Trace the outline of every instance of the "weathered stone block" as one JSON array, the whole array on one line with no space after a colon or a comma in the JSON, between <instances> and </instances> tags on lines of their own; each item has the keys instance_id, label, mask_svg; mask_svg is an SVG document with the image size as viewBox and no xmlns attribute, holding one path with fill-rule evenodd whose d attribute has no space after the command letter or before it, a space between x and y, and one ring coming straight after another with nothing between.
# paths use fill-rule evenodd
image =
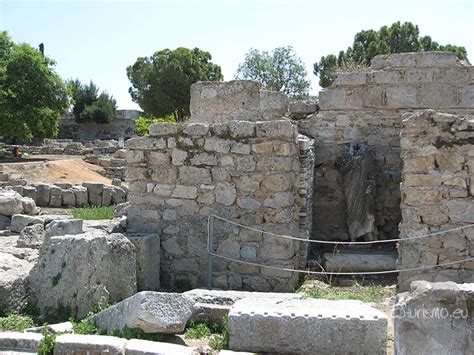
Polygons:
<instances>
[{"instance_id":1,"label":"weathered stone block","mask_svg":"<svg viewBox=\"0 0 474 355\"><path fill-rule=\"evenodd\" d=\"M91 335L63 334L58 336L55 341L54 352L55 355L86 354L124 354L127 341L127 339L109 336Z\"/></svg>"},{"instance_id":2,"label":"weathered stone block","mask_svg":"<svg viewBox=\"0 0 474 355\"><path fill-rule=\"evenodd\" d=\"M147 333L178 333L184 330L187 320L192 316L194 302L181 294L146 291L143 291L130 297L119 303L101 312L94 316L94 320L97 326L109 333L116 329L122 330L125 326L131 328L138 328Z\"/></svg>"},{"instance_id":3,"label":"weathered stone block","mask_svg":"<svg viewBox=\"0 0 474 355\"><path fill-rule=\"evenodd\" d=\"M452 282L439 282L431 283L424 281L417 281L412 283L409 292L399 294L395 310L394 324L395 336L395 352L401 355L417 353L422 354L468 354L473 347L472 326L473 319L472 306L474 291L474 283L459 285Z\"/></svg>"},{"instance_id":4,"label":"weathered stone block","mask_svg":"<svg viewBox=\"0 0 474 355\"><path fill-rule=\"evenodd\" d=\"M174 135L178 133L178 131L179 125L175 123L169 122L159 122L153 124L149 126L148 131L149 129L149 135L153 137L154 136L165 136Z\"/></svg>"},{"instance_id":5,"label":"weathered stone block","mask_svg":"<svg viewBox=\"0 0 474 355\"><path fill-rule=\"evenodd\" d=\"M387 337L387 318L385 314L373 308L358 301L296 300L288 301L262 300L254 300L249 301L244 299L236 302L229 312L229 346L231 350L261 352L326 354L331 353L348 353L385 354Z\"/></svg>"},{"instance_id":6,"label":"weathered stone block","mask_svg":"<svg viewBox=\"0 0 474 355\"><path fill-rule=\"evenodd\" d=\"M156 234L141 234L136 235L130 234L126 237L134 244L137 266L136 264L137 283L138 291L150 290L153 291L159 290L160 286L160 237Z\"/></svg>"},{"instance_id":7,"label":"weathered stone block","mask_svg":"<svg viewBox=\"0 0 474 355\"><path fill-rule=\"evenodd\" d=\"M0 332L0 349L6 350L6 353L36 353L38 350L39 345L43 337L41 334L30 333L10 332Z\"/></svg>"},{"instance_id":8,"label":"weathered stone block","mask_svg":"<svg viewBox=\"0 0 474 355\"><path fill-rule=\"evenodd\" d=\"M127 355L143 355L162 354L191 355L195 354L195 349L191 347L180 345L168 343L151 341L135 339L132 339L126 342L125 353Z\"/></svg>"}]
</instances>

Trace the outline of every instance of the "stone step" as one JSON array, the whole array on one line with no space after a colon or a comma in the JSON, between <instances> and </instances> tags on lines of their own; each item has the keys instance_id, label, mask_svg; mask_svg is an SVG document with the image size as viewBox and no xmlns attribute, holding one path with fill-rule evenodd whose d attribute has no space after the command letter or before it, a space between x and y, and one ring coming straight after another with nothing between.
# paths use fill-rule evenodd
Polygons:
<instances>
[{"instance_id":1,"label":"stone step","mask_svg":"<svg viewBox=\"0 0 474 355\"><path fill-rule=\"evenodd\" d=\"M323 265L326 272L367 272L378 271L397 270L397 255L395 252L373 253L368 252L366 253L359 253L353 252L351 253L341 253L337 254L331 253L325 253L323 257Z\"/></svg>"},{"instance_id":2,"label":"stone step","mask_svg":"<svg viewBox=\"0 0 474 355\"><path fill-rule=\"evenodd\" d=\"M267 299L243 299L236 302L229 312L228 324L229 332L229 349L237 351L284 353L327 354L386 354L387 330L387 315L359 301L336 301L309 299L301 300L282 301Z\"/></svg>"}]
</instances>

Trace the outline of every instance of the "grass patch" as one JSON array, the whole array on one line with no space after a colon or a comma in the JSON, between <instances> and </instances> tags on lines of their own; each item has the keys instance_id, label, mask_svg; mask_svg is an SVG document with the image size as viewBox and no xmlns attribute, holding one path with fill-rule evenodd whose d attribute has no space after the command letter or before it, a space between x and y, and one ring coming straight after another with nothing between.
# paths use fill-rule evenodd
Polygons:
<instances>
[{"instance_id":1,"label":"grass patch","mask_svg":"<svg viewBox=\"0 0 474 355\"><path fill-rule=\"evenodd\" d=\"M74 208L70 210L72 215L75 219L92 220L98 220L113 219L115 216L115 211L116 205L112 205L110 206L94 206L82 208Z\"/></svg>"},{"instance_id":2,"label":"grass patch","mask_svg":"<svg viewBox=\"0 0 474 355\"><path fill-rule=\"evenodd\" d=\"M15 331L22 332L26 329L32 327L36 325L32 317L14 314L10 314L5 317L0 318L0 331Z\"/></svg>"},{"instance_id":3,"label":"grass patch","mask_svg":"<svg viewBox=\"0 0 474 355\"><path fill-rule=\"evenodd\" d=\"M190 321L185 331L185 338L190 339L198 339L209 338L209 346L215 350L219 350L228 349L229 336L228 331L228 322L227 316L222 319L222 324L214 323L207 321L200 322Z\"/></svg>"},{"instance_id":4,"label":"grass patch","mask_svg":"<svg viewBox=\"0 0 474 355\"><path fill-rule=\"evenodd\" d=\"M394 287L371 284L367 285L363 285L357 284L345 287L328 285L317 281L309 280L304 282L298 291L299 292L303 293L306 298L324 299L331 300L358 300L367 303L377 303L383 301L385 298L393 296L396 292Z\"/></svg>"}]
</instances>

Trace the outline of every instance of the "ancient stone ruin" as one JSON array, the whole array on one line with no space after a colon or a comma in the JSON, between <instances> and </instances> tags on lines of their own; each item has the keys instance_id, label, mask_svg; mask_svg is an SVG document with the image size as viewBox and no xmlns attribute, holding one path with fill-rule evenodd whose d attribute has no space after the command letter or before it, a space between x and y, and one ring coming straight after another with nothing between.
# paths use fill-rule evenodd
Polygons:
<instances>
[{"instance_id":1,"label":"ancient stone ruin","mask_svg":"<svg viewBox=\"0 0 474 355\"><path fill-rule=\"evenodd\" d=\"M214 238L211 251L228 259L214 258L213 286L225 288L280 291L294 289L298 274L265 267L269 266L289 269L304 268L311 257L334 271L370 271L395 269L396 243L387 243L380 247L344 247L336 256L332 246L303 242L308 239L338 242L396 239L428 234L472 224L472 119L474 105L472 83L473 68L459 63L453 53L426 52L376 56L368 72L341 74L332 86L320 93L319 112L304 112L305 103L291 105L295 113L288 112L287 97L262 90L257 82L195 83L191 90L191 124L155 124L150 129L150 136L127 140L128 180L130 184L130 207L128 219L130 231L160 234L162 248L161 273L164 285L183 278L197 286L206 284L208 216L213 215L270 233L256 232L218 219L214 225ZM472 227L445 233L438 237L398 242L398 269L426 267L423 272L413 271L414 277L460 281L473 281L473 262L456 262L472 255ZM403 271L399 277L403 288L412 277ZM283 239L271 233L296 237L300 240ZM447 262L455 262L442 268L431 268Z\"/></svg>"}]
</instances>

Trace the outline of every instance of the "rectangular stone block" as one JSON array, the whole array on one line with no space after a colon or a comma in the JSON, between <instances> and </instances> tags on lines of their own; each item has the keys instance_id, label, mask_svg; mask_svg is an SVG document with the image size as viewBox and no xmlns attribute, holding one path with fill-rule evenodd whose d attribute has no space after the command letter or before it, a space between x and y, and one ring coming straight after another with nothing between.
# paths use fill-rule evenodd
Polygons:
<instances>
[{"instance_id":1,"label":"rectangular stone block","mask_svg":"<svg viewBox=\"0 0 474 355\"><path fill-rule=\"evenodd\" d=\"M127 238L135 245L135 249L137 266L137 281L138 291L150 290L154 291L159 290L160 286L160 238L158 234L127 234Z\"/></svg>"},{"instance_id":2,"label":"rectangular stone block","mask_svg":"<svg viewBox=\"0 0 474 355\"><path fill-rule=\"evenodd\" d=\"M359 301L335 301L308 299L304 300L281 301L269 300L248 300L244 299L236 302L229 312L229 349L239 351L318 354L386 354L387 330L387 315Z\"/></svg>"},{"instance_id":3,"label":"rectangular stone block","mask_svg":"<svg viewBox=\"0 0 474 355\"><path fill-rule=\"evenodd\" d=\"M0 353L3 353L3 350L11 351L12 353L29 352L37 352L39 344L43 337L41 334L31 333L7 332L0 332Z\"/></svg>"},{"instance_id":4,"label":"rectangular stone block","mask_svg":"<svg viewBox=\"0 0 474 355\"><path fill-rule=\"evenodd\" d=\"M64 334L57 337L54 348L54 355L61 355L84 354L92 355L107 354L124 354L127 339L109 336Z\"/></svg>"},{"instance_id":5,"label":"rectangular stone block","mask_svg":"<svg viewBox=\"0 0 474 355\"><path fill-rule=\"evenodd\" d=\"M132 339L127 342L125 349L125 355L140 355L163 354L190 355L195 354L194 348L176 344L166 343L135 339Z\"/></svg>"}]
</instances>

